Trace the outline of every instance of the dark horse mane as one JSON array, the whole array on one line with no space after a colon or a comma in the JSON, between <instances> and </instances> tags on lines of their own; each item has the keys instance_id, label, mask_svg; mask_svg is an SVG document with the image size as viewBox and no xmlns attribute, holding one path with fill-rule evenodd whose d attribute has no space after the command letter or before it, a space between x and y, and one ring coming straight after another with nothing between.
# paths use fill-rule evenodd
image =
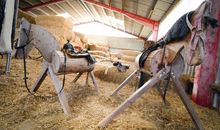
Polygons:
<instances>
[{"instance_id":1,"label":"dark horse mane","mask_svg":"<svg viewBox=\"0 0 220 130\"><path fill-rule=\"evenodd\" d=\"M1 34L2 26L4 19L5 6L6 0L1 0L0 3L0 36Z\"/></svg>"}]
</instances>

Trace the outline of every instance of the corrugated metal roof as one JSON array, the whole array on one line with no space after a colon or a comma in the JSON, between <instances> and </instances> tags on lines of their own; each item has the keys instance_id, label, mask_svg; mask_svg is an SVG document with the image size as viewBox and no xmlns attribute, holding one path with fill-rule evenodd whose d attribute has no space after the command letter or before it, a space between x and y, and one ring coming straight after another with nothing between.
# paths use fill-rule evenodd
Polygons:
<instances>
[{"instance_id":1,"label":"corrugated metal roof","mask_svg":"<svg viewBox=\"0 0 220 130\"><path fill-rule=\"evenodd\" d=\"M86 23L93 21L97 21L104 24L120 30L131 34L139 37L148 38L152 31L152 26L149 26L130 16L127 16L126 13L134 14L139 17L148 19L154 21L159 22L164 19L167 14L180 0L20 0L19 7L20 9L27 10L30 14L35 15L56 15L64 13L69 13L71 16L71 18L75 24L79 24Z\"/></svg>"}]
</instances>

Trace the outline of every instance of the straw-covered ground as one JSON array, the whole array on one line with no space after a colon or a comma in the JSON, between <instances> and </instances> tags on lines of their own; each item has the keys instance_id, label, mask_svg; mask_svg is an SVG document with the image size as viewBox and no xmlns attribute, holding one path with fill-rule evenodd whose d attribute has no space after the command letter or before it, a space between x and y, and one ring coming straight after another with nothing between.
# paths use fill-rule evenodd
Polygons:
<instances>
[{"instance_id":1,"label":"straw-covered ground","mask_svg":"<svg viewBox=\"0 0 220 130\"><path fill-rule=\"evenodd\" d=\"M113 91L125 77L127 75L132 72L133 67L125 74L120 74L114 69L107 69L103 67L105 71L101 73L100 65L97 65L96 72L97 81L100 91L99 96L96 92L90 80L89 86L84 86L85 78L84 74L75 85L72 81L75 75L74 74L66 75L65 90L71 110L72 114L66 116L63 112L57 96L50 78L46 78L42 85L35 95L34 97L28 93L24 85L23 78L23 65L22 60L14 59L12 61L11 72L10 76L6 76L3 72L5 63L5 60L0 59L0 105L0 130L7 130L13 129L24 130L51 129L60 129L65 130L72 129L89 130L100 129L96 126L103 118L109 114L127 98L134 92L134 85L137 83L134 81L121 90L117 96L113 97L109 96ZM167 98L171 106L165 106L162 101L156 89L151 89L110 123L106 129L113 129L124 130L129 129L146 130L150 129L155 130L167 129L184 130L196 129L185 109L174 89L169 89ZM198 106L198 105L193 104L206 130L215 130L220 129L220 114L215 110ZM28 80L29 88L33 84L41 70L41 61L27 59Z\"/></svg>"}]
</instances>

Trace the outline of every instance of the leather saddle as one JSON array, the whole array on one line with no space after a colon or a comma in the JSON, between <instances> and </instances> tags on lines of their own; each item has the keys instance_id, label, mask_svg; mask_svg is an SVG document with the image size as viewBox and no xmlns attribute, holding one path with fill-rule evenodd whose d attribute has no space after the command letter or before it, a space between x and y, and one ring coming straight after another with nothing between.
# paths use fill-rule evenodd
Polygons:
<instances>
[{"instance_id":1,"label":"leather saddle","mask_svg":"<svg viewBox=\"0 0 220 130\"><path fill-rule=\"evenodd\" d=\"M89 63L94 64L96 61L89 53L86 49L82 49L81 47L77 46L73 47L73 46L69 41L65 44L64 45L62 50L66 55L67 53L68 57L73 58L83 58L83 57L87 59Z\"/></svg>"}]
</instances>

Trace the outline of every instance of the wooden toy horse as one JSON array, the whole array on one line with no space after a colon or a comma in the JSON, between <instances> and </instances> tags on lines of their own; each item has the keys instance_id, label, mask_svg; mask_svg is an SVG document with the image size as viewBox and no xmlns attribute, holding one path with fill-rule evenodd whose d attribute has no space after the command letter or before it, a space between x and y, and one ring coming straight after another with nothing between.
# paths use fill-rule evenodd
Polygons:
<instances>
[{"instance_id":1,"label":"wooden toy horse","mask_svg":"<svg viewBox=\"0 0 220 130\"><path fill-rule=\"evenodd\" d=\"M63 86L57 76L59 75L63 75L73 73L77 73L77 75L73 82L75 82L79 79L81 75L85 72L87 73L86 82L86 84L88 84L88 80L89 76L90 76L97 91L98 93L98 88L93 71L94 67L95 64L88 61L85 56L81 56L77 58L71 58L67 56L62 52L59 50L61 50L58 43L55 38L52 34L42 27L38 25L31 24L24 19L21 20L20 31L20 37L17 44L18 52L23 50L24 54L23 52L24 59L28 54L33 47L37 48L40 53L42 56L44 61L41 73L30 91L32 93L37 91L42 83L48 74L50 76L54 84L56 92L57 92L61 105L65 114L69 114L70 110L68 104L63 88Z\"/></svg>"},{"instance_id":2,"label":"wooden toy horse","mask_svg":"<svg viewBox=\"0 0 220 130\"><path fill-rule=\"evenodd\" d=\"M142 95L150 88L154 85L161 80L166 80L165 84L169 85L168 84L170 79L174 81L176 89L181 99L197 128L201 130L203 129L201 122L197 114L194 110L187 95L184 93L183 85L179 79L180 75L184 70L185 62L184 64L184 59L180 53L183 48L185 48L186 56L186 62L190 65L196 65L201 64L204 50L203 46L205 42L205 31L208 25L211 25L213 28L217 26L217 20L209 16L211 8L211 3L208 1L204 1L195 11L188 13L180 18L168 32L163 39L159 41L148 49L141 55L137 56L136 61L137 70L135 71L114 91L111 96L116 95L118 91L124 87L135 75L142 73L147 74L151 74L152 78L147 81L142 83L140 87L115 110L98 124L99 127L103 128L115 117L122 112ZM165 47L162 50L157 48L161 46Z\"/></svg>"}]
</instances>

